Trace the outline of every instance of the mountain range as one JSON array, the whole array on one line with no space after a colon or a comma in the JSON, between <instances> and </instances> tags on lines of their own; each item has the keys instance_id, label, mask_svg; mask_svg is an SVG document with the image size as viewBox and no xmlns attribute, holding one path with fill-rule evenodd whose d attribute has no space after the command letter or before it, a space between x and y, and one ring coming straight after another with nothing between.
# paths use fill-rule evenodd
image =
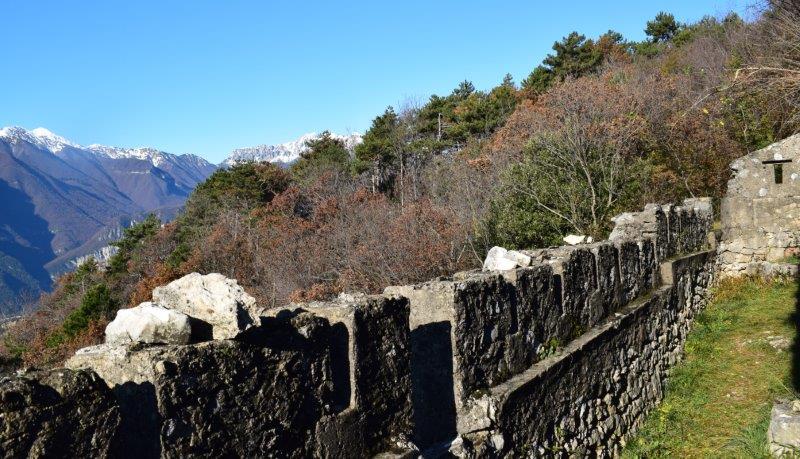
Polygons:
<instances>
[{"instance_id":1,"label":"mountain range","mask_svg":"<svg viewBox=\"0 0 800 459\"><path fill-rule=\"evenodd\" d=\"M90 255L103 260L114 253L108 244L120 237L124 228L153 211L164 221L174 218L196 185L204 180L218 168L250 161L275 163L285 167L296 161L307 148L305 143L320 136L315 133L306 134L291 142L235 149L219 167L194 154L177 155L150 148L122 148L92 144L85 147L42 128L28 130L18 127L0 128L0 315L16 313L24 303L50 288L53 277L70 270ZM342 140L351 152L361 140L359 133L345 136L333 134L334 138Z\"/></svg>"},{"instance_id":2,"label":"mountain range","mask_svg":"<svg viewBox=\"0 0 800 459\"><path fill-rule=\"evenodd\" d=\"M250 161L275 163L281 165L288 165L300 158L301 154L309 149L306 143L317 138L322 134L314 133L308 133L293 141L275 145L261 145L253 147L234 149L222 165L228 167L240 163ZM362 142L362 136L357 133L345 135L331 134L331 137L342 141L347 149L352 153L357 145Z\"/></svg>"},{"instance_id":3,"label":"mountain range","mask_svg":"<svg viewBox=\"0 0 800 459\"><path fill-rule=\"evenodd\" d=\"M0 312L18 309L20 295L24 293L35 295L49 288L53 276L73 268L76 260L88 254L108 252L108 243L121 235L122 229L149 212L154 212L166 219L171 218L180 208L197 183L206 179L218 167L195 155L175 155L148 148L120 148L97 145L81 146L43 128L28 130L17 127L0 128L0 234Z\"/></svg>"}]
</instances>

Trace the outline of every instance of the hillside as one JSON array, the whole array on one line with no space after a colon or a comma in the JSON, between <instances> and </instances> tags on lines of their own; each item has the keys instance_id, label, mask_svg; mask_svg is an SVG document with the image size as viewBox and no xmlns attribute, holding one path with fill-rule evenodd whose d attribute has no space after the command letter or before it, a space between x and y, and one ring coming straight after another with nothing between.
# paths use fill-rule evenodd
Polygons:
<instances>
[{"instance_id":1,"label":"hillside","mask_svg":"<svg viewBox=\"0 0 800 459\"><path fill-rule=\"evenodd\" d=\"M422 105L405 104L401 111L389 106L375 117L354 151L342 138L327 132L304 143L298 159L287 169L271 163L242 163L218 170L192 192L183 211L169 225L150 219L126 231L106 272L89 263L58 281L52 294L42 297L39 311L11 329L4 344L7 356L38 364L58 362L79 347L101 341L103 327L117 309L149 300L153 288L193 272L218 273L237 280L263 307L276 307L289 302L331 298L342 292L381 292L385 286L418 282L479 266L489 247L532 248L559 244L566 234L584 234L599 240L611 231L611 216L652 203L679 202L690 196L722 197L732 159L798 131L800 114L800 58L797 40L800 11L786 2L775 2L751 23L732 13L686 25L667 12L642 25L649 38L636 43L613 31L592 39L573 31L554 43L552 52L518 85L509 75L495 87L481 90L464 80L447 95L433 95Z\"/></svg>"},{"instance_id":2,"label":"hillside","mask_svg":"<svg viewBox=\"0 0 800 459\"><path fill-rule=\"evenodd\" d=\"M41 128L28 131L21 128L2 128L0 132L0 197L7 207L0 219L0 255L3 259L0 289L0 313L14 313L26 301L50 287L50 277L74 268L74 260L88 254L97 253L121 234L121 229L142 218L149 212L155 212L165 219L173 217L196 185L210 175L217 167L193 155L178 156L150 149L122 149L98 146L83 147Z\"/></svg>"}]
</instances>

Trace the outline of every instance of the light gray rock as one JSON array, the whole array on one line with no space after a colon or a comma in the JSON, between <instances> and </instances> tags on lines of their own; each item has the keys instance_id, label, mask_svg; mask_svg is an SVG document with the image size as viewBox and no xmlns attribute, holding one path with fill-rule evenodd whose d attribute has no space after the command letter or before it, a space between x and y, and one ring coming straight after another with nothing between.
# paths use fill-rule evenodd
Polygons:
<instances>
[{"instance_id":1,"label":"light gray rock","mask_svg":"<svg viewBox=\"0 0 800 459\"><path fill-rule=\"evenodd\" d=\"M505 271L515 269L518 267L525 267L530 266L532 260L529 256L517 251L511 250L496 246L490 249L484 262L483 267L483 271Z\"/></svg>"},{"instance_id":2,"label":"light gray rock","mask_svg":"<svg viewBox=\"0 0 800 459\"><path fill-rule=\"evenodd\" d=\"M571 234L564 237L563 240L566 244L571 245L576 245L592 241L587 241L587 237L583 235L577 235Z\"/></svg>"},{"instance_id":3,"label":"light gray rock","mask_svg":"<svg viewBox=\"0 0 800 459\"><path fill-rule=\"evenodd\" d=\"M191 328L189 318L186 314L149 302L145 302L136 307L117 311L116 317L105 329L106 343L114 345L131 343L166 344L185 344L189 342L191 335Z\"/></svg>"},{"instance_id":4,"label":"light gray rock","mask_svg":"<svg viewBox=\"0 0 800 459\"><path fill-rule=\"evenodd\" d=\"M772 408L770 425L767 433L770 452L776 457L793 457L800 452L800 401L796 400L790 402L776 403Z\"/></svg>"},{"instance_id":5,"label":"light gray rock","mask_svg":"<svg viewBox=\"0 0 800 459\"><path fill-rule=\"evenodd\" d=\"M242 332L257 324L261 311L257 306L255 299L244 291L238 284L236 280L227 278L221 274L215 273L204 275L197 273L192 273L161 287L157 287L153 292L153 301L166 307L183 313L189 316L206 322L212 326L212 334L214 339L232 339L236 337Z\"/></svg>"},{"instance_id":6,"label":"light gray rock","mask_svg":"<svg viewBox=\"0 0 800 459\"><path fill-rule=\"evenodd\" d=\"M732 163L733 177L729 180L727 193L721 204L721 240L719 245L720 267L725 276L758 275L769 277L773 275L770 263L779 264L796 255L800 246L800 150L800 134L796 134L738 159Z\"/></svg>"}]
</instances>

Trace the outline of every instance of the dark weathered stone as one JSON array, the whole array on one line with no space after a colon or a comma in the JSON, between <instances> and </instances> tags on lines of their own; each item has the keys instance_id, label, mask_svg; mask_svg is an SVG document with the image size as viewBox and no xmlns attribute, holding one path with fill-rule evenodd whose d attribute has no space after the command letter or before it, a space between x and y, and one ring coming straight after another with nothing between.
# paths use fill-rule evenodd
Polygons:
<instances>
[{"instance_id":1,"label":"dark weathered stone","mask_svg":"<svg viewBox=\"0 0 800 459\"><path fill-rule=\"evenodd\" d=\"M561 327L559 337L561 344L565 343L578 336L587 330L592 314L589 304L590 299L597 289L597 268L594 255L589 249L571 249L563 264L562 271L562 307L563 311Z\"/></svg>"},{"instance_id":2,"label":"dark weathered stone","mask_svg":"<svg viewBox=\"0 0 800 459\"><path fill-rule=\"evenodd\" d=\"M307 457L313 450L313 434L316 423L324 412L323 401L330 397L330 365L324 349L329 329L323 320L309 315L301 315L293 320L293 327L301 336L283 336L287 341L268 347L233 341L221 341L176 347L155 364L157 375L154 383L161 423L161 457L205 456L210 457L232 456L244 457L276 451L287 457Z\"/></svg>"},{"instance_id":3,"label":"dark weathered stone","mask_svg":"<svg viewBox=\"0 0 800 459\"><path fill-rule=\"evenodd\" d=\"M666 285L621 309L615 317L591 330L567 345L561 353L539 362L515 379L491 388L475 406L474 419L486 416L483 433L475 431L470 435L473 440L483 438L483 443L472 441L477 446L494 450L483 454L506 457L553 455L610 457L618 454L625 439L642 421L647 412L662 399L667 371L679 358L692 318L707 302L707 288L713 279L714 253L703 252L680 258L671 264L675 285Z\"/></svg>"},{"instance_id":4,"label":"dark weathered stone","mask_svg":"<svg viewBox=\"0 0 800 459\"><path fill-rule=\"evenodd\" d=\"M640 248L638 243L634 241L623 241L618 243L619 264L619 268L621 283L621 304L626 304L631 301L639 295L641 290L640 274L641 266Z\"/></svg>"},{"instance_id":5,"label":"dark weathered stone","mask_svg":"<svg viewBox=\"0 0 800 459\"><path fill-rule=\"evenodd\" d=\"M58 369L45 372L37 372L3 379L0 383L0 449L5 457L108 457L112 451L112 441L117 434L120 418L111 392L100 378L92 372Z\"/></svg>"},{"instance_id":6,"label":"dark weathered stone","mask_svg":"<svg viewBox=\"0 0 800 459\"><path fill-rule=\"evenodd\" d=\"M404 298L390 298L371 296L356 302L345 317L338 316L347 323L352 350L348 365L352 371L351 406L340 413L322 418L316 429L315 457L361 457L392 449L398 444L406 443L412 435L411 376L411 353L408 300ZM333 321L335 316L317 307L308 309Z\"/></svg>"},{"instance_id":7,"label":"dark weathered stone","mask_svg":"<svg viewBox=\"0 0 800 459\"><path fill-rule=\"evenodd\" d=\"M656 248L652 239L646 238L639 241L640 266L639 279L639 291L643 293L655 287L658 283L658 270L659 262L657 256Z\"/></svg>"},{"instance_id":8,"label":"dark weathered stone","mask_svg":"<svg viewBox=\"0 0 800 459\"><path fill-rule=\"evenodd\" d=\"M455 295L454 333L456 342L454 352L458 361L464 397L476 390L496 384L527 367L535 358L533 342L526 342L515 338L520 332L520 316L529 324L532 311L524 305L522 310L518 307L515 288L498 275L485 275L457 284Z\"/></svg>"},{"instance_id":9,"label":"dark weathered stone","mask_svg":"<svg viewBox=\"0 0 800 459\"><path fill-rule=\"evenodd\" d=\"M619 251L611 242L603 242L594 245L591 250L595 258L597 282L597 287L590 298L587 321L585 325L587 329L596 325L612 312L618 309L621 304L621 287Z\"/></svg>"}]
</instances>

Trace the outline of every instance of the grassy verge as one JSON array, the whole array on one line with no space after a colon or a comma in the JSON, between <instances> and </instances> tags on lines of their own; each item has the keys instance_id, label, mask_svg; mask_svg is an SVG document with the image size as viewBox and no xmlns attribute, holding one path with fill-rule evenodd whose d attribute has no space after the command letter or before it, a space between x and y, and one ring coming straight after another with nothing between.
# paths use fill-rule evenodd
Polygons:
<instances>
[{"instance_id":1,"label":"grassy verge","mask_svg":"<svg viewBox=\"0 0 800 459\"><path fill-rule=\"evenodd\" d=\"M673 370L663 403L651 413L637 435L630 440L622 457L770 457L766 448L766 434L772 402L777 397L790 397L794 393L792 361L795 350L797 286L792 282L767 283L753 280L725 282L717 289L715 301L698 317L686 343L686 358ZM776 350L770 343L782 337L787 340L789 348L783 351Z\"/></svg>"}]
</instances>

